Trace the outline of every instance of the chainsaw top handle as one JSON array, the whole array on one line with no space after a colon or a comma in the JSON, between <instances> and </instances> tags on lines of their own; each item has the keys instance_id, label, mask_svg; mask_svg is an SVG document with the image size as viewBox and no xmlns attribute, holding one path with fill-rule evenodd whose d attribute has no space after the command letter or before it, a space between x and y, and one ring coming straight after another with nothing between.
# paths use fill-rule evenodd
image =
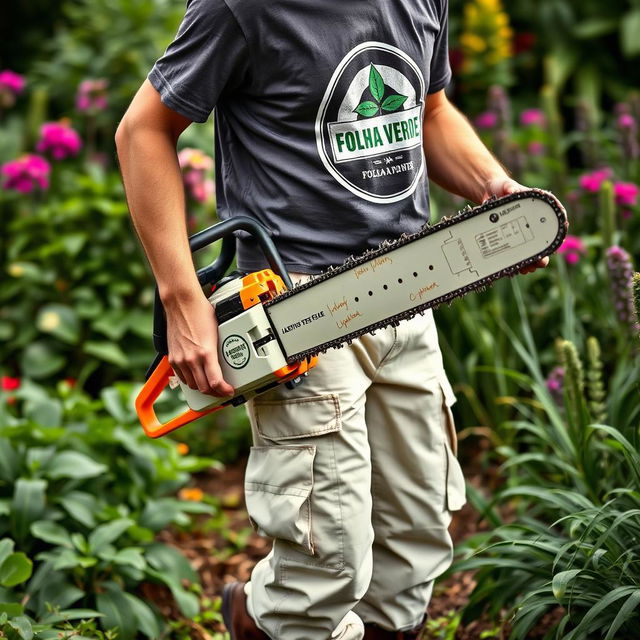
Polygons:
<instances>
[{"instance_id":1,"label":"chainsaw top handle","mask_svg":"<svg viewBox=\"0 0 640 640\"><path fill-rule=\"evenodd\" d=\"M232 233L241 230L247 232L254 236L263 252L271 269L280 276L288 289L292 288L292 282L288 273L267 228L256 220L247 216L235 216L211 226L189 237L189 244L192 254L221 239L222 243L220 253L214 262L209 265L198 270L197 275L200 285L204 286L219 281L229 268L235 256L235 238ZM149 378L164 355L168 354L166 317L157 285L154 300L153 343L158 354L147 371L145 378Z\"/></svg>"}]
</instances>

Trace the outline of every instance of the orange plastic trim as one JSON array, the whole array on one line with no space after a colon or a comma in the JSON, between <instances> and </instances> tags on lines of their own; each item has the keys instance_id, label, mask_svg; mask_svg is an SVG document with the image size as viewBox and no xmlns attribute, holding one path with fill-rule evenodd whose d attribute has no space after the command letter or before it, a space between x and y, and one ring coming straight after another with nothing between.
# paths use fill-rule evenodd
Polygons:
<instances>
[{"instance_id":1,"label":"orange plastic trim","mask_svg":"<svg viewBox=\"0 0 640 640\"><path fill-rule=\"evenodd\" d=\"M190 422L221 408L220 406L203 411L198 411L190 409L164 423L160 422L154 410L154 403L169 383L169 377L174 374L167 357L165 355L146 382L136 398L135 405L138 416L146 435L152 438L158 438Z\"/></svg>"},{"instance_id":2,"label":"orange plastic trim","mask_svg":"<svg viewBox=\"0 0 640 640\"><path fill-rule=\"evenodd\" d=\"M286 290L286 288L281 278L270 269L265 269L246 275L243 279L243 286L239 293L244 309L247 309L265 301Z\"/></svg>"}]
</instances>

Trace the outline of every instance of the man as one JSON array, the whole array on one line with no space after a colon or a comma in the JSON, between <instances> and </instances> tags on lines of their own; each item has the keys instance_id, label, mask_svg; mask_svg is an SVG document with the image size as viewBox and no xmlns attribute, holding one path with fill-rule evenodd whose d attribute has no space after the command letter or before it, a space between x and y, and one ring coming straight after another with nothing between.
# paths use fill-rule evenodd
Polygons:
<instances>
[{"instance_id":1,"label":"man","mask_svg":"<svg viewBox=\"0 0 640 640\"><path fill-rule=\"evenodd\" d=\"M234 391L223 379L217 359L217 329L212 309L197 282L187 241L184 196L175 148L178 137L191 121L204 121L216 106L216 173L219 217L250 214L268 226L289 271L298 282L403 232L416 232L428 218L428 178L477 203L520 189L478 139L467 120L449 103L444 91L451 77L447 53L447 0L315 0L190 0L179 32L136 95L117 132L116 142L132 218L152 267L167 315L169 358L176 373L189 387L221 397ZM455 431L449 407L455 400L443 369L431 312L324 354L304 384L295 389L277 388L248 404L254 437L246 478L247 509L256 529L274 538L273 552L256 566L250 583L229 585L223 596L223 611L232 639L299 640L417 638L435 578L451 564L452 544L447 530L451 512L464 504L464 484L455 455ZM265 267L263 257L250 238L238 238L238 266L246 272Z\"/></svg>"}]
</instances>

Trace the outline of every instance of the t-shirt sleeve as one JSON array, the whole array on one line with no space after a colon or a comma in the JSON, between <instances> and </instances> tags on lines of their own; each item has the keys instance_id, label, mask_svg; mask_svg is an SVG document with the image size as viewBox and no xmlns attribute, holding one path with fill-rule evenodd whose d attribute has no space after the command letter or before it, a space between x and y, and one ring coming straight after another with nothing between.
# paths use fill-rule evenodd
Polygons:
<instances>
[{"instance_id":1,"label":"t-shirt sleeve","mask_svg":"<svg viewBox=\"0 0 640 640\"><path fill-rule=\"evenodd\" d=\"M149 81L160 94L161 100L168 107L193 121L204 123L223 94L238 88L249 73L249 56L246 40L234 16L223 0L187 0L186 12L175 38L148 74Z\"/></svg>"},{"instance_id":2,"label":"t-shirt sleeve","mask_svg":"<svg viewBox=\"0 0 640 640\"><path fill-rule=\"evenodd\" d=\"M448 42L448 0L442 0L442 6L440 20L440 28L434 44L434 48L431 61L430 74L430 82L428 90L429 95L443 89L449 84L452 74L449 61Z\"/></svg>"}]
</instances>

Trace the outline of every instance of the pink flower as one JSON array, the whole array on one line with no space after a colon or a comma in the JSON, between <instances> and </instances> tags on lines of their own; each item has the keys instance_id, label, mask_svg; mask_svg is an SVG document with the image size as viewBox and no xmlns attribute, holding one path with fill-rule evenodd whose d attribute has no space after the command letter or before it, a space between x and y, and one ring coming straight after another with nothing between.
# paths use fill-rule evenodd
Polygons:
<instances>
[{"instance_id":1,"label":"pink flower","mask_svg":"<svg viewBox=\"0 0 640 640\"><path fill-rule=\"evenodd\" d=\"M498 123L498 118L497 114L493 111L485 111L477 116L475 120L475 124L478 129L483 129L483 130L495 128Z\"/></svg>"},{"instance_id":2,"label":"pink flower","mask_svg":"<svg viewBox=\"0 0 640 640\"><path fill-rule=\"evenodd\" d=\"M0 380L0 385L3 391L11 391L15 390L19 388L21 383L20 378L13 377L7 376L2 376Z\"/></svg>"},{"instance_id":3,"label":"pink flower","mask_svg":"<svg viewBox=\"0 0 640 640\"><path fill-rule=\"evenodd\" d=\"M602 183L612 177L613 173L612 168L605 167L583 175L580 179L580 186L587 192L595 193L599 191L602 185Z\"/></svg>"},{"instance_id":4,"label":"pink flower","mask_svg":"<svg viewBox=\"0 0 640 640\"><path fill-rule=\"evenodd\" d=\"M545 148L544 143L537 141L531 141L527 147L528 153L534 156L539 156L544 154Z\"/></svg>"},{"instance_id":5,"label":"pink flower","mask_svg":"<svg viewBox=\"0 0 640 640\"><path fill-rule=\"evenodd\" d=\"M635 206L637 203L637 199L640 192L640 188L633 183L616 182L614 186L614 190L616 203L622 206Z\"/></svg>"},{"instance_id":6,"label":"pink flower","mask_svg":"<svg viewBox=\"0 0 640 640\"><path fill-rule=\"evenodd\" d=\"M107 93L108 81L102 78L100 79L89 79L82 81L78 87L76 98L76 107L78 111L85 112L95 112L104 111L108 106Z\"/></svg>"},{"instance_id":7,"label":"pink flower","mask_svg":"<svg viewBox=\"0 0 640 640\"><path fill-rule=\"evenodd\" d=\"M199 149L190 148L186 148L181 150L178 154L179 163L182 169L184 185L189 196L198 202L203 203L209 201L213 197L214 189L214 182L206 176L213 168L213 159Z\"/></svg>"},{"instance_id":8,"label":"pink flower","mask_svg":"<svg viewBox=\"0 0 640 640\"><path fill-rule=\"evenodd\" d=\"M619 128L634 128L636 123L634 117L627 113L622 113L618 118L617 123Z\"/></svg>"},{"instance_id":9,"label":"pink flower","mask_svg":"<svg viewBox=\"0 0 640 640\"><path fill-rule=\"evenodd\" d=\"M0 90L5 89L16 95L23 91L25 84L24 77L10 70L0 71Z\"/></svg>"},{"instance_id":10,"label":"pink flower","mask_svg":"<svg viewBox=\"0 0 640 640\"><path fill-rule=\"evenodd\" d=\"M579 261L580 257L586 253L586 248L584 243L578 236L567 235L558 250L559 254L564 255L565 261L569 264L575 264Z\"/></svg>"},{"instance_id":11,"label":"pink flower","mask_svg":"<svg viewBox=\"0 0 640 640\"><path fill-rule=\"evenodd\" d=\"M23 91L25 83L24 77L10 70L0 71L0 108L5 107L11 107L15 103L16 97L19 94Z\"/></svg>"},{"instance_id":12,"label":"pink flower","mask_svg":"<svg viewBox=\"0 0 640 640\"><path fill-rule=\"evenodd\" d=\"M520 116L520 121L523 126L531 126L536 125L542 127L544 126L546 121L544 113L539 109L531 108L523 111Z\"/></svg>"},{"instance_id":13,"label":"pink flower","mask_svg":"<svg viewBox=\"0 0 640 640\"><path fill-rule=\"evenodd\" d=\"M49 152L54 159L61 160L71 156L77 155L82 145L82 143L79 135L65 120L57 122L49 122L42 125L41 130L41 137L36 148L40 152Z\"/></svg>"},{"instance_id":14,"label":"pink flower","mask_svg":"<svg viewBox=\"0 0 640 640\"><path fill-rule=\"evenodd\" d=\"M9 190L14 190L23 193L28 193L37 188L44 190L48 188L49 184L50 165L46 159L40 156L33 154L27 154L15 160L6 163L0 167L0 172L4 177L3 188Z\"/></svg>"}]
</instances>

